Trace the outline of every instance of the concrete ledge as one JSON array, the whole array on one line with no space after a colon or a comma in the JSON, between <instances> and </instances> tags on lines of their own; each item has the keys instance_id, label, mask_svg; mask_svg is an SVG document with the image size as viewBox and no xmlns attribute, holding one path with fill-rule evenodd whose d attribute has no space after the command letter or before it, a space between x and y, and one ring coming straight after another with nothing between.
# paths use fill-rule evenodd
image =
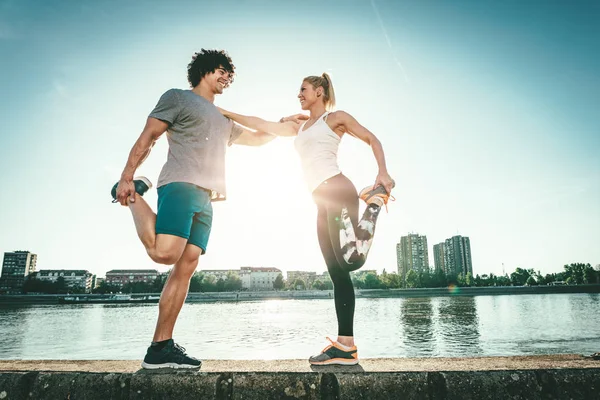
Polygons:
<instances>
[{"instance_id":1,"label":"concrete ledge","mask_svg":"<svg viewBox=\"0 0 600 400\"><path fill-rule=\"evenodd\" d=\"M600 399L600 362L573 355L531 357L494 357L463 359L384 359L362 360L360 365L351 367L310 367L305 360L255 361L206 361L201 372L161 371L139 371L139 361L0 361L0 399L70 399L102 400L113 399L125 400L176 399L367 399L553 399Z\"/></svg>"}]
</instances>

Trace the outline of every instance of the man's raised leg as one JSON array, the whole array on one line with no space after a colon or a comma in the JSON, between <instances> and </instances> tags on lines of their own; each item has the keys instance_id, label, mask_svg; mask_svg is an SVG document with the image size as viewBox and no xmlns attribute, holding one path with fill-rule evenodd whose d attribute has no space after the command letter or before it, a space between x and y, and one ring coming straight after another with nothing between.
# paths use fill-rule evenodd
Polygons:
<instances>
[{"instance_id":1,"label":"man's raised leg","mask_svg":"<svg viewBox=\"0 0 600 400\"><path fill-rule=\"evenodd\" d=\"M176 263L182 256L186 247L187 239L178 236L163 234L156 234L156 213L152 210L143 197L136 193L134 202L128 201L128 205L132 213L133 218L137 233L148 254L153 261L161 264L172 265Z\"/></svg>"},{"instance_id":2,"label":"man's raised leg","mask_svg":"<svg viewBox=\"0 0 600 400\"><path fill-rule=\"evenodd\" d=\"M128 195L124 198L120 197L124 192L118 193L119 185L123 184L122 180L116 183L112 188L111 193L114 203L118 202L129 207L132 213L137 233L148 254L152 260L160 264L173 265L181 256L184 251L187 239L175 235L161 234L156 234L156 226L157 216L147 203L142 196L152 187L152 183L145 177L141 177L134 178L133 183L135 190L132 195Z\"/></svg>"}]
</instances>

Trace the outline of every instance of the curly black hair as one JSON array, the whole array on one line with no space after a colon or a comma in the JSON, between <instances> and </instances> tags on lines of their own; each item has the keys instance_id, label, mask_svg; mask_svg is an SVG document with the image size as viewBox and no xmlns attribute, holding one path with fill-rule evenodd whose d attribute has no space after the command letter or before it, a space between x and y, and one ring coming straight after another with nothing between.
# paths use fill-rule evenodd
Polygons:
<instances>
[{"instance_id":1,"label":"curly black hair","mask_svg":"<svg viewBox=\"0 0 600 400\"><path fill-rule=\"evenodd\" d=\"M228 86L232 83L235 72L235 68L229 55L223 50L209 50L201 49L201 51L194 54L191 62L187 65L188 75L188 81L192 88L197 86L206 74L214 72L221 67L227 71L230 75Z\"/></svg>"}]
</instances>

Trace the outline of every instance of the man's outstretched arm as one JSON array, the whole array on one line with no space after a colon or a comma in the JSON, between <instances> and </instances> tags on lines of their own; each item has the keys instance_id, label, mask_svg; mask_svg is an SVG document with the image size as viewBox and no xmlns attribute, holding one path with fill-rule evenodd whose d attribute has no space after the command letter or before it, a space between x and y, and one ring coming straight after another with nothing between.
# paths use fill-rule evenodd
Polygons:
<instances>
[{"instance_id":1,"label":"man's outstretched arm","mask_svg":"<svg viewBox=\"0 0 600 400\"><path fill-rule=\"evenodd\" d=\"M225 110L219 107L217 107L224 116L233 120L242 126L259 131L278 136L295 136L300 125L293 122L287 122L283 123L267 121L258 117L242 115Z\"/></svg>"},{"instance_id":2,"label":"man's outstretched arm","mask_svg":"<svg viewBox=\"0 0 600 400\"><path fill-rule=\"evenodd\" d=\"M248 129L242 127L242 133L233 143L239 145L256 146L260 146L268 143L273 140L276 136L268 133L259 131L255 132Z\"/></svg>"}]
</instances>

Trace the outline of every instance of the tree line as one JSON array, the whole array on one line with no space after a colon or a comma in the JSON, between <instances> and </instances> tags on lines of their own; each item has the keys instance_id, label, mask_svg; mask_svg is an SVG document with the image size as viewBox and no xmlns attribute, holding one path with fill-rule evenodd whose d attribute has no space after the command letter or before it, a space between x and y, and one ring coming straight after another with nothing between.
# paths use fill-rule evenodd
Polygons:
<instances>
[{"instance_id":1,"label":"tree line","mask_svg":"<svg viewBox=\"0 0 600 400\"><path fill-rule=\"evenodd\" d=\"M466 287L542 285L557 284L600 284L600 266L594 268L589 264L573 263L564 266L564 270L557 273L543 274L530 269L517 268L513 273L504 275L486 274L473 276L469 273L465 275L447 275L442 271L425 270L419 272L411 270L407 273L404 279L398 273L388 273L384 270L381 275L371 272L366 273L359 271L351 274L354 287L358 289L432 288L453 286ZM218 279L213 275L206 275L201 270L194 273L190 281L189 292L228 292L244 290L239 275L231 272L224 277ZM103 282L92 291L99 294L112 293L156 293L161 292L168 277L168 273L159 275L153 282L140 282L128 283L122 287ZM83 288L69 287L62 276L54 282L35 279L27 279L22 290L26 293L45 293L52 294L75 293L85 293ZM327 276L309 283L301 279L296 279L292 282L286 281L280 273L273 283L273 290L330 290L334 288L332 282Z\"/></svg>"},{"instance_id":2,"label":"tree line","mask_svg":"<svg viewBox=\"0 0 600 400\"><path fill-rule=\"evenodd\" d=\"M440 270L435 271L427 270L419 272L410 269L403 281L399 274L382 272L381 276L371 273L355 276L353 280L355 287L360 289L425 288L447 287L451 285L463 287L508 286L525 286L561 284L573 285L586 284L600 284L600 266L593 268L590 264L574 263L564 266L564 271L556 273L544 274L533 269L525 269L518 267L513 273L504 275L486 274L473 276L469 273L465 274L446 274Z\"/></svg>"}]
</instances>

